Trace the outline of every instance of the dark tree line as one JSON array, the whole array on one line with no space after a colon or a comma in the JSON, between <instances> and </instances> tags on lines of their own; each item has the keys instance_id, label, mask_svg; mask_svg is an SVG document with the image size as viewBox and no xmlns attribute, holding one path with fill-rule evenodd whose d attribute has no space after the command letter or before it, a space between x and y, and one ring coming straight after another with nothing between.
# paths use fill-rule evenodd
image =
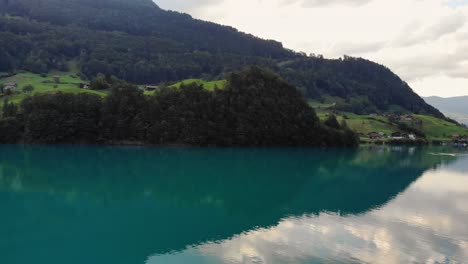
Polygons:
<instances>
[{"instance_id":1,"label":"dark tree line","mask_svg":"<svg viewBox=\"0 0 468 264\"><path fill-rule=\"evenodd\" d=\"M347 128L340 126L331 127L321 123L313 110L308 106L299 92L273 74L257 68L252 68L238 74L233 74L229 79L227 88L211 92L195 84L174 88L164 88L153 96L146 96L136 86L114 79L110 95L104 98L91 94L76 94L60 93L40 94L29 97L23 101L19 109L12 104L5 103L2 118L0 122L0 142L5 143L25 142L32 143L118 143L175 144L205 146L355 146L359 143L355 134Z\"/></svg>"}]
</instances>

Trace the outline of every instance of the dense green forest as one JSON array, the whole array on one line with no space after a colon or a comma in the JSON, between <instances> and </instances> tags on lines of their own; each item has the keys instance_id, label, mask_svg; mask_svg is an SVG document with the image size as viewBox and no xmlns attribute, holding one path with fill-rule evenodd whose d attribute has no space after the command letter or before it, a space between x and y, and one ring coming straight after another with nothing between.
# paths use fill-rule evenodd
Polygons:
<instances>
[{"instance_id":1,"label":"dense green forest","mask_svg":"<svg viewBox=\"0 0 468 264\"><path fill-rule=\"evenodd\" d=\"M387 68L364 59L344 56L344 58L336 60L329 60L318 58L308 58L298 59L285 65L279 69L280 74L294 85L301 88L307 98L318 98L322 101L324 95L333 97L337 97L344 100L336 99L337 109L358 114L377 113L384 111L401 113L407 111L414 113L420 113L433 115L437 117L443 118L443 115L435 108L426 104L405 82Z\"/></svg>"},{"instance_id":2,"label":"dense green forest","mask_svg":"<svg viewBox=\"0 0 468 264\"><path fill-rule=\"evenodd\" d=\"M194 19L188 15L162 10L150 0L63 0L22 0L8 1L2 0L4 4L2 9L9 14L17 16L24 16L56 25L74 25L95 30L124 32L136 36L151 36L163 39L170 39L184 45L187 51L197 50L224 53L231 53L249 56L257 56L279 58L285 58L294 56L293 52L284 49L281 43L274 41L266 41L250 35L240 33L234 28Z\"/></svg>"},{"instance_id":3,"label":"dense green forest","mask_svg":"<svg viewBox=\"0 0 468 264\"><path fill-rule=\"evenodd\" d=\"M194 76L219 76L224 72L238 69L249 64L268 64L260 62L266 59L227 53L213 54L204 51L190 50L183 44L171 40L154 37L144 37L131 35L120 32L111 32L95 31L81 27L67 26L53 26L48 24L25 20L21 18L10 18L2 17L0 21L0 52L0 71L13 71L21 69L37 73L44 73L53 69L66 70L67 60L78 60L81 71L87 78L91 79L99 73L110 74L134 83L156 83L181 80Z\"/></svg>"},{"instance_id":4,"label":"dense green forest","mask_svg":"<svg viewBox=\"0 0 468 264\"><path fill-rule=\"evenodd\" d=\"M66 70L68 61L76 61L84 78L92 79L99 73L116 76L121 79L138 84L157 84L191 78L220 79L225 75L250 65L261 66L279 74L296 87L309 99L334 101L339 109L359 113L390 112L409 112L444 117L441 113L416 95L407 84L385 67L363 59L347 57L335 60L326 59L321 56L311 56L285 49L280 42L262 39L238 31L234 28L194 19L188 15L161 9L150 0L126 1L122 0L0 0L0 72L15 72L21 70L43 73L53 70Z\"/></svg>"},{"instance_id":5,"label":"dense green forest","mask_svg":"<svg viewBox=\"0 0 468 264\"><path fill-rule=\"evenodd\" d=\"M195 84L174 88L166 87L154 95L148 96L135 86L114 78L109 81L111 85L111 93L104 98L94 94L47 93L34 95L23 100L20 106L5 101L2 109L3 115L0 121L0 143L100 143L123 144L128 143L157 144L175 144L205 146L358 146L358 137L345 125L331 122L322 124L313 109L309 107L300 93L295 87L291 86L272 73L256 68L250 68L238 74L231 74L226 88L209 91Z\"/></svg>"}]
</instances>

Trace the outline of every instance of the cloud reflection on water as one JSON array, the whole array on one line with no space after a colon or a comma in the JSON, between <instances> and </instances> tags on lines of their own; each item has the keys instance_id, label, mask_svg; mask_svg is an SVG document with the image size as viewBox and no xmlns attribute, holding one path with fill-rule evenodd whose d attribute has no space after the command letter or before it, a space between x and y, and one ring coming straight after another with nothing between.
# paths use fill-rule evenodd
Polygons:
<instances>
[{"instance_id":1,"label":"cloud reflection on water","mask_svg":"<svg viewBox=\"0 0 468 264\"><path fill-rule=\"evenodd\" d=\"M461 164L468 164L468 157L463 157L455 164L454 169L448 166L427 172L400 195L382 207L359 215L340 216L334 213L323 212L318 215L309 215L285 218L272 228L250 231L216 243L212 242L190 248L182 252L150 257L146 264L165 263L181 263L185 259L197 259L202 263L321 263L326 262L357 263L462 263L468 259L468 188L468 171L459 170Z\"/></svg>"}]
</instances>

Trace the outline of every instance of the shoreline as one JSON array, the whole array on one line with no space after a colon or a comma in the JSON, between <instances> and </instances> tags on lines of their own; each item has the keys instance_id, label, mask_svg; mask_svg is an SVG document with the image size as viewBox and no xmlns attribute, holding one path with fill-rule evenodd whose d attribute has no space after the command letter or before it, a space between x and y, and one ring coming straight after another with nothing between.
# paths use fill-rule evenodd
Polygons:
<instances>
[{"instance_id":1,"label":"shoreline","mask_svg":"<svg viewBox=\"0 0 468 264\"><path fill-rule=\"evenodd\" d=\"M85 142L75 143L33 143L29 142L7 143L0 143L0 146L8 146L6 145L15 146L65 146L88 147L134 147L157 148L253 148L270 149L274 148L295 149L307 148L314 149L322 149L326 150L337 149L346 149L355 150L364 147L373 147L371 146L388 147L452 147L458 149L468 149L467 147L459 146L454 146L453 142L447 141L442 144L433 144L429 142L424 144L407 144L409 143L391 144L384 142L377 143L375 142L361 142L357 147L339 147L317 146L279 146L281 145L264 146L231 145L203 145L177 144L178 143L170 144L153 144L137 141L120 141L116 142L94 143L89 143Z\"/></svg>"}]
</instances>

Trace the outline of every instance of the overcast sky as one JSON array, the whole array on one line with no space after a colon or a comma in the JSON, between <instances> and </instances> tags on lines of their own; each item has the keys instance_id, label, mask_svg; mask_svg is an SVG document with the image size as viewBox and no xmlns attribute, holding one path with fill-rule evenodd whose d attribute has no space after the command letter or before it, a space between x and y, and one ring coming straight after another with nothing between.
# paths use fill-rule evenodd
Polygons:
<instances>
[{"instance_id":1,"label":"overcast sky","mask_svg":"<svg viewBox=\"0 0 468 264\"><path fill-rule=\"evenodd\" d=\"M468 0L286 0L153 0L162 8L189 13L194 17L236 27L241 30L261 37L280 41L288 48L309 53L322 54L327 57L334 58L346 55L364 57L385 65L394 71L410 84L415 91L423 96L436 95L445 97L463 95L468 95Z\"/></svg>"}]
</instances>

